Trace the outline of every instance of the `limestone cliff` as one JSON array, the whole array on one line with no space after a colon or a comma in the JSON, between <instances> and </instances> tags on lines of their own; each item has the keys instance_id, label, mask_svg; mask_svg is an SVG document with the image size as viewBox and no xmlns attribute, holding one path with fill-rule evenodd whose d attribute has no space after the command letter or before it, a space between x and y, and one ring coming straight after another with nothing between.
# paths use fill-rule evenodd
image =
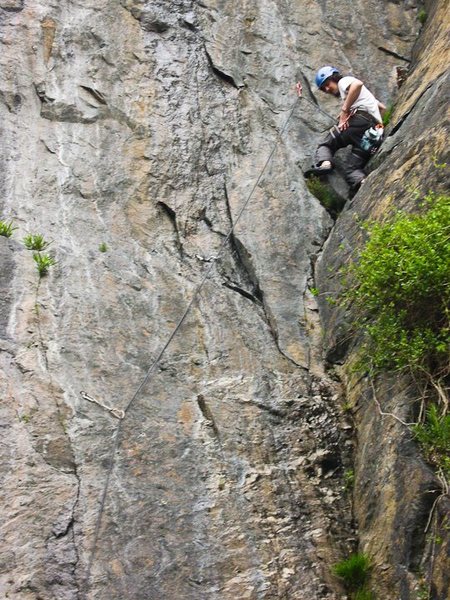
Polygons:
<instances>
[{"instance_id":1,"label":"limestone cliff","mask_svg":"<svg viewBox=\"0 0 450 600\"><path fill-rule=\"evenodd\" d=\"M343 475L355 460L357 476L354 503L361 547L375 556L374 588L381 598L414 598L420 560L433 571L436 599L446 597L445 545L428 560L421 531L436 482L403 430L381 420L362 381L346 393L358 395L356 455L350 421L341 414L342 388L325 370L317 305L310 287L340 285L328 275L343 259L341 237L353 244L352 214L368 215L394 201L408 209L407 186L445 185L445 171L433 170L434 160L444 161L445 94L448 90L446 28L447 0L428 5L429 19L419 39L418 2L283 0L0 0L1 219L17 226L11 237L0 237L1 503L0 589L2 597L17 600L119 600L269 598L333 600L346 597L329 566L356 548L358 536ZM330 121L314 108L313 74L318 65L332 63L369 81L381 101L397 95L398 69L412 58L412 70L400 92L392 132L374 173L334 227L329 216L307 189L299 166L310 161L317 139ZM346 321L321 306L328 358L342 362L347 348L338 340ZM51 244L45 251L57 261L41 279L31 253L21 241L28 234L42 234ZM192 307L161 359L161 352L197 291ZM401 384L391 400L396 411L404 407ZM307 100L297 101L293 84L301 79ZM325 110L336 112L335 99L320 99ZM391 428L394 442L388 444L386 426ZM375 473L372 456L381 457Z\"/></svg>"}]
</instances>

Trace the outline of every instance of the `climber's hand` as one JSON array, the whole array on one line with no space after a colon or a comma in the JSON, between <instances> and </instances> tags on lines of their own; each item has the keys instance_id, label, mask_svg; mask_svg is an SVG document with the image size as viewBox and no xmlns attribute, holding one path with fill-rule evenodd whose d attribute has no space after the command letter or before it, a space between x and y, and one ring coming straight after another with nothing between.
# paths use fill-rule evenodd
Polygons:
<instances>
[{"instance_id":1,"label":"climber's hand","mask_svg":"<svg viewBox=\"0 0 450 600\"><path fill-rule=\"evenodd\" d=\"M341 131L345 131L349 126L348 122L351 115L349 113L345 112L341 112L339 118L339 122L338 127Z\"/></svg>"}]
</instances>

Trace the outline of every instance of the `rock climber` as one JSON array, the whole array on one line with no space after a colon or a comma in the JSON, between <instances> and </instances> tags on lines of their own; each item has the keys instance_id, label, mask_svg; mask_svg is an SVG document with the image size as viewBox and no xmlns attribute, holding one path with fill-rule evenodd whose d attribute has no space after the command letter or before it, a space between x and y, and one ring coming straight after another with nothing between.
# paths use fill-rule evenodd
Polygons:
<instances>
[{"instance_id":1,"label":"rock climber","mask_svg":"<svg viewBox=\"0 0 450 600\"><path fill-rule=\"evenodd\" d=\"M376 149L376 144L380 145L382 136L382 120L381 115L386 108L365 86L362 81L352 76L342 76L337 69L331 66L324 66L318 70L315 80L318 89L328 94L339 97L343 100L338 124L331 129L318 147L315 156L315 164L310 171L317 174L330 172L334 166L333 157L336 151L349 145L353 147L344 167L345 178L350 187L350 196L354 195L364 180L366 175L363 169ZM364 134L368 131L372 132L374 127L379 129L378 140L371 145L365 144L367 136L363 141Z\"/></svg>"}]
</instances>

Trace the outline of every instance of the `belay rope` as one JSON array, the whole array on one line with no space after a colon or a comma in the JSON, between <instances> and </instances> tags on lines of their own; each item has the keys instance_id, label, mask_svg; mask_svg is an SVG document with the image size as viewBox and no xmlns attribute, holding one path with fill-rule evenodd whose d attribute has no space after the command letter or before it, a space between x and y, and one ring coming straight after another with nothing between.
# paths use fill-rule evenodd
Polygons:
<instances>
[{"instance_id":1,"label":"belay rope","mask_svg":"<svg viewBox=\"0 0 450 600\"><path fill-rule=\"evenodd\" d=\"M299 94L289 111L289 114L279 133L276 141L251 191L239 211L235 220L223 241L215 258L209 265L179 320L154 360L148 369L143 379L133 395L123 410L114 409L95 399L85 392L79 392L85 400L99 404L120 420L114 433L114 437L108 463L108 468L100 500L100 504L94 530L94 538L88 562L86 580L86 598L89 588L90 578L98 543L102 519L107 497L111 475L114 467L116 454L120 444L120 436L124 420L132 405L149 380L156 367L170 344L179 330L198 297L201 290L212 272L216 260L220 259L241 217L260 182L265 171L272 159L279 142L288 126L301 95Z\"/></svg>"}]
</instances>

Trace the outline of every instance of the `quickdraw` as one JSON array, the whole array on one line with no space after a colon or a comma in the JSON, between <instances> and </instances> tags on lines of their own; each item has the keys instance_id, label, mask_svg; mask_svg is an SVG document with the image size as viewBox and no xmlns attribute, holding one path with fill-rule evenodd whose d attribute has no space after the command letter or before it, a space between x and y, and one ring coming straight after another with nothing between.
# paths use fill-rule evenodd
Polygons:
<instances>
[{"instance_id":1,"label":"quickdraw","mask_svg":"<svg viewBox=\"0 0 450 600\"><path fill-rule=\"evenodd\" d=\"M125 412L122 410L110 407L106 405L100 401L94 398L85 392L80 390L80 394L83 399L96 404L108 411L114 416L118 419L121 420L125 418Z\"/></svg>"}]
</instances>

